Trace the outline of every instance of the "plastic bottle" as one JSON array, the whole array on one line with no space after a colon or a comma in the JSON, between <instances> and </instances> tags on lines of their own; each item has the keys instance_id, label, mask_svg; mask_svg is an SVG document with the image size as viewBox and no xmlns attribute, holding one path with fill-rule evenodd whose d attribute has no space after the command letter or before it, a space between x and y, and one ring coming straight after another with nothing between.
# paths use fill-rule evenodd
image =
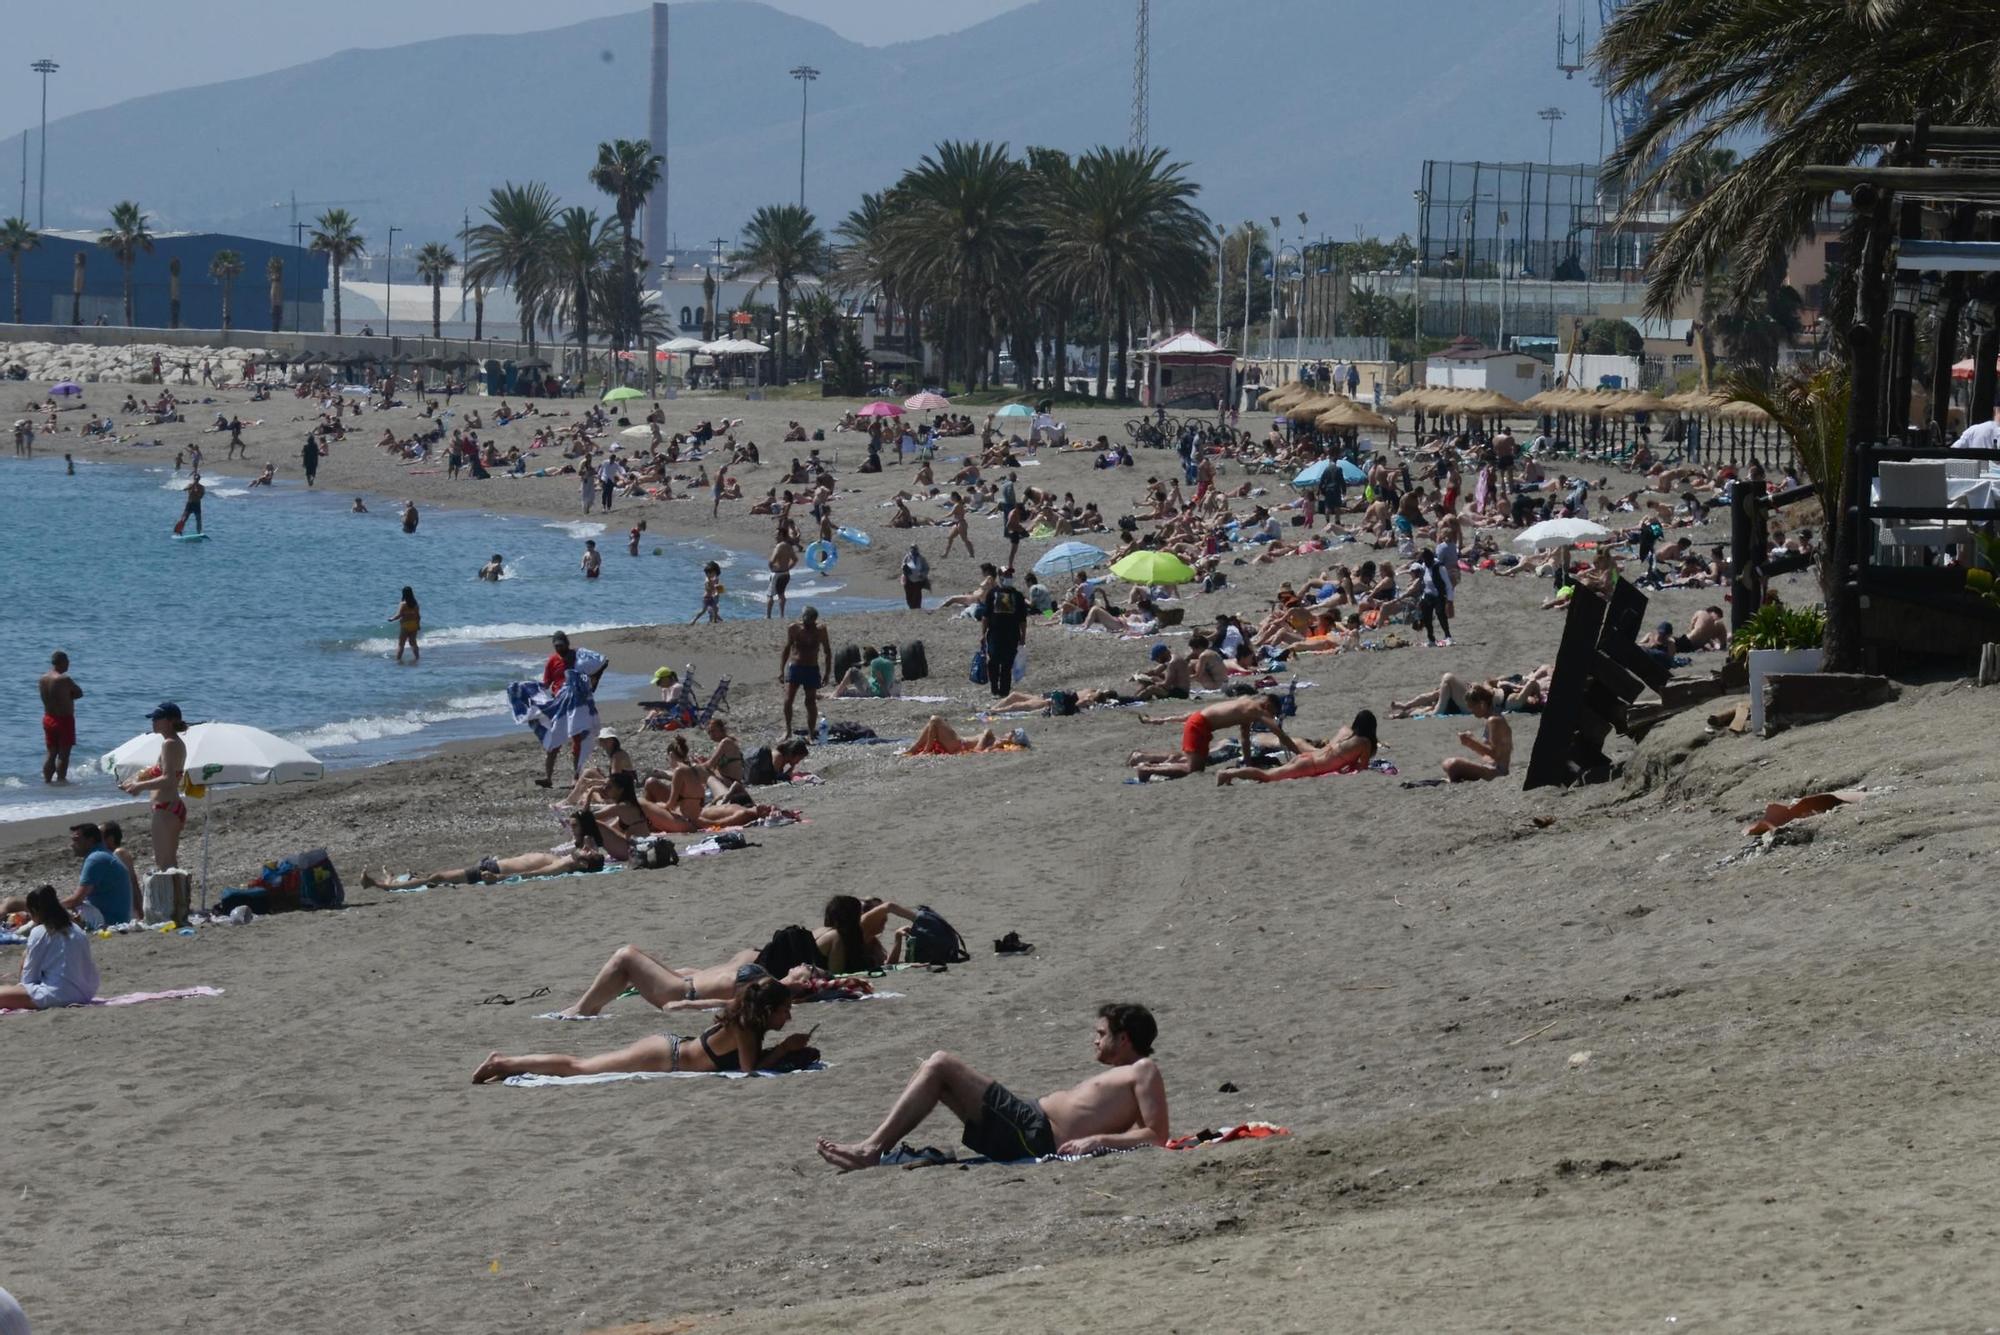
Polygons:
<instances>
[{"instance_id":1,"label":"plastic bottle","mask_svg":"<svg viewBox=\"0 0 2000 1335\"><path fill-rule=\"evenodd\" d=\"M817 742L821 745L827 744L830 733L829 720L823 715L819 720L817 732Z\"/></svg>"}]
</instances>

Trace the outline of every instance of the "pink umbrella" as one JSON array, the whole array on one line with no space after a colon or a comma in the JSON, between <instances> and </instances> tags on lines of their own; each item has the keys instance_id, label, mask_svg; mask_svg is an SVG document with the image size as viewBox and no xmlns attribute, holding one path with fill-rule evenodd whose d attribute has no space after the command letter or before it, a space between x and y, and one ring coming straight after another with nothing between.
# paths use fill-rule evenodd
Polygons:
<instances>
[{"instance_id":1,"label":"pink umbrella","mask_svg":"<svg viewBox=\"0 0 2000 1335\"><path fill-rule=\"evenodd\" d=\"M914 411L934 411L950 407L950 401L942 395L925 390L904 401L904 408Z\"/></svg>"},{"instance_id":2,"label":"pink umbrella","mask_svg":"<svg viewBox=\"0 0 2000 1335\"><path fill-rule=\"evenodd\" d=\"M896 417L902 415L903 409L885 401L877 401L866 406L857 412L857 417Z\"/></svg>"}]
</instances>

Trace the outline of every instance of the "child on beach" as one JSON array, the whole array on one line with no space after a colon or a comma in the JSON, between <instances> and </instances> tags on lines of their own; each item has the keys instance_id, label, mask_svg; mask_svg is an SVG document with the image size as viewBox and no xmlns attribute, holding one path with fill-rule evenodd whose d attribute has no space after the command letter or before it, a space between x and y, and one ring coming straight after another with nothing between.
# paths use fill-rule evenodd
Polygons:
<instances>
[{"instance_id":1,"label":"child on beach","mask_svg":"<svg viewBox=\"0 0 2000 1335\"><path fill-rule=\"evenodd\" d=\"M706 616L711 623L719 623L719 600L725 591L719 564L713 560L704 565L705 582L701 607L688 624L692 625L700 621Z\"/></svg>"}]
</instances>

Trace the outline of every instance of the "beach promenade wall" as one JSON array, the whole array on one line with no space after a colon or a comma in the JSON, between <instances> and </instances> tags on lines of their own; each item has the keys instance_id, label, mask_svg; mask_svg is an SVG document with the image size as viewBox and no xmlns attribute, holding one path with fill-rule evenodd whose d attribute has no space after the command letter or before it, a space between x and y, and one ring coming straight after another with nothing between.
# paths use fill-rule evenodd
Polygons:
<instances>
[{"instance_id":1,"label":"beach promenade wall","mask_svg":"<svg viewBox=\"0 0 2000 1335\"><path fill-rule=\"evenodd\" d=\"M527 344L512 339L435 339L405 335L383 336L344 335L237 328L226 332L216 329L166 329L147 327L49 325L0 323L0 361L5 361L4 345L15 343L46 343L106 347L143 345L208 349L256 349L294 354L310 352L337 359L406 356L421 360L427 357L520 360L529 356ZM557 360L564 348L540 342L536 352L546 360Z\"/></svg>"}]
</instances>

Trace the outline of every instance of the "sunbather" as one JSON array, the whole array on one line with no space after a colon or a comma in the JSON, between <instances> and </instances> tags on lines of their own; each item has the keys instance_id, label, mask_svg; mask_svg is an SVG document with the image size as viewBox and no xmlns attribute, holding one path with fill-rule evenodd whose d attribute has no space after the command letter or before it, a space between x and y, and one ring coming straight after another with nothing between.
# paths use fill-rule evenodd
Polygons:
<instances>
[{"instance_id":1,"label":"sunbather","mask_svg":"<svg viewBox=\"0 0 2000 1335\"><path fill-rule=\"evenodd\" d=\"M1475 757L1447 757L1442 766L1446 778L1453 783L1496 779L1508 775L1513 745L1510 724L1495 711L1495 694L1486 686L1475 686L1466 693L1467 704L1472 715L1483 723L1483 736L1467 730L1459 734L1459 740Z\"/></svg>"},{"instance_id":2,"label":"sunbather","mask_svg":"<svg viewBox=\"0 0 2000 1335\"><path fill-rule=\"evenodd\" d=\"M733 997L739 988L769 974L756 962L759 953L754 947L741 950L719 965L676 969L632 944L615 951L579 1000L560 1013L567 1016L594 1016L630 989L653 1007L664 1010L711 1009ZM825 968L799 963L780 979L798 1000L833 993L867 994L873 987L862 977L834 978Z\"/></svg>"},{"instance_id":3,"label":"sunbather","mask_svg":"<svg viewBox=\"0 0 2000 1335\"><path fill-rule=\"evenodd\" d=\"M561 852L538 850L506 857L485 857L466 867L445 869L422 876L393 876L385 869L379 879L364 871L363 882L364 887L398 890L454 884L491 884L511 877L532 878L603 870L606 856L603 849L590 841L580 824L572 822L575 841L569 849Z\"/></svg>"},{"instance_id":4,"label":"sunbather","mask_svg":"<svg viewBox=\"0 0 2000 1335\"><path fill-rule=\"evenodd\" d=\"M1169 1133L1169 1110L1163 1079L1151 1055L1157 1032L1156 1021L1142 1005L1114 1004L1100 1008L1094 1034L1096 1060L1113 1069L1036 1101L1020 1098L952 1053L937 1051L920 1066L883 1122L863 1141L843 1145L822 1137L816 1144L821 1157L842 1171L871 1167L942 1104L964 1123L962 1142L975 1152L997 1160L1016 1160L1056 1154L1083 1154L1166 1143Z\"/></svg>"},{"instance_id":5,"label":"sunbather","mask_svg":"<svg viewBox=\"0 0 2000 1335\"><path fill-rule=\"evenodd\" d=\"M766 976L746 983L710 1028L692 1040L669 1034L650 1035L629 1046L595 1057L578 1057L566 1054L539 1054L511 1057L494 1052L473 1072L473 1083L486 1083L517 1074L572 1076L634 1072L747 1073L808 1059L810 1033L790 1035L767 1051L763 1045L766 1033L784 1028L791 1019L792 995L785 985Z\"/></svg>"},{"instance_id":6,"label":"sunbather","mask_svg":"<svg viewBox=\"0 0 2000 1335\"><path fill-rule=\"evenodd\" d=\"M1354 773L1367 768L1378 748L1376 719L1371 711L1361 710L1353 721L1323 747L1308 747L1299 751L1294 759L1269 769L1245 765L1223 769L1217 773L1217 785L1226 786L1236 780L1269 782Z\"/></svg>"},{"instance_id":7,"label":"sunbather","mask_svg":"<svg viewBox=\"0 0 2000 1335\"><path fill-rule=\"evenodd\" d=\"M940 716L933 715L915 739L904 755L952 755L1014 749L1026 743L1024 733L1017 729L1010 738L1002 739L989 727L968 743Z\"/></svg>"},{"instance_id":8,"label":"sunbather","mask_svg":"<svg viewBox=\"0 0 2000 1335\"><path fill-rule=\"evenodd\" d=\"M908 928L898 928L892 945L886 952L878 939L891 914L914 923L916 914L899 904L875 898L863 899L844 894L831 897L824 910L823 927L814 933L816 943L832 974L860 972L900 962Z\"/></svg>"},{"instance_id":9,"label":"sunbather","mask_svg":"<svg viewBox=\"0 0 2000 1335\"><path fill-rule=\"evenodd\" d=\"M1275 734L1286 748L1298 753L1302 748L1286 734L1279 719L1277 701L1262 693L1222 700L1187 714L1156 718L1140 713L1140 721L1156 726L1179 723L1183 726L1180 751L1165 753L1133 752L1127 762L1142 777L1180 778L1206 769L1214 733L1218 728L1237 727L1241 734L1241 753L1246 759L1250 756L1252 731L1259 726Z\"/></svg>"}]
</instances>

